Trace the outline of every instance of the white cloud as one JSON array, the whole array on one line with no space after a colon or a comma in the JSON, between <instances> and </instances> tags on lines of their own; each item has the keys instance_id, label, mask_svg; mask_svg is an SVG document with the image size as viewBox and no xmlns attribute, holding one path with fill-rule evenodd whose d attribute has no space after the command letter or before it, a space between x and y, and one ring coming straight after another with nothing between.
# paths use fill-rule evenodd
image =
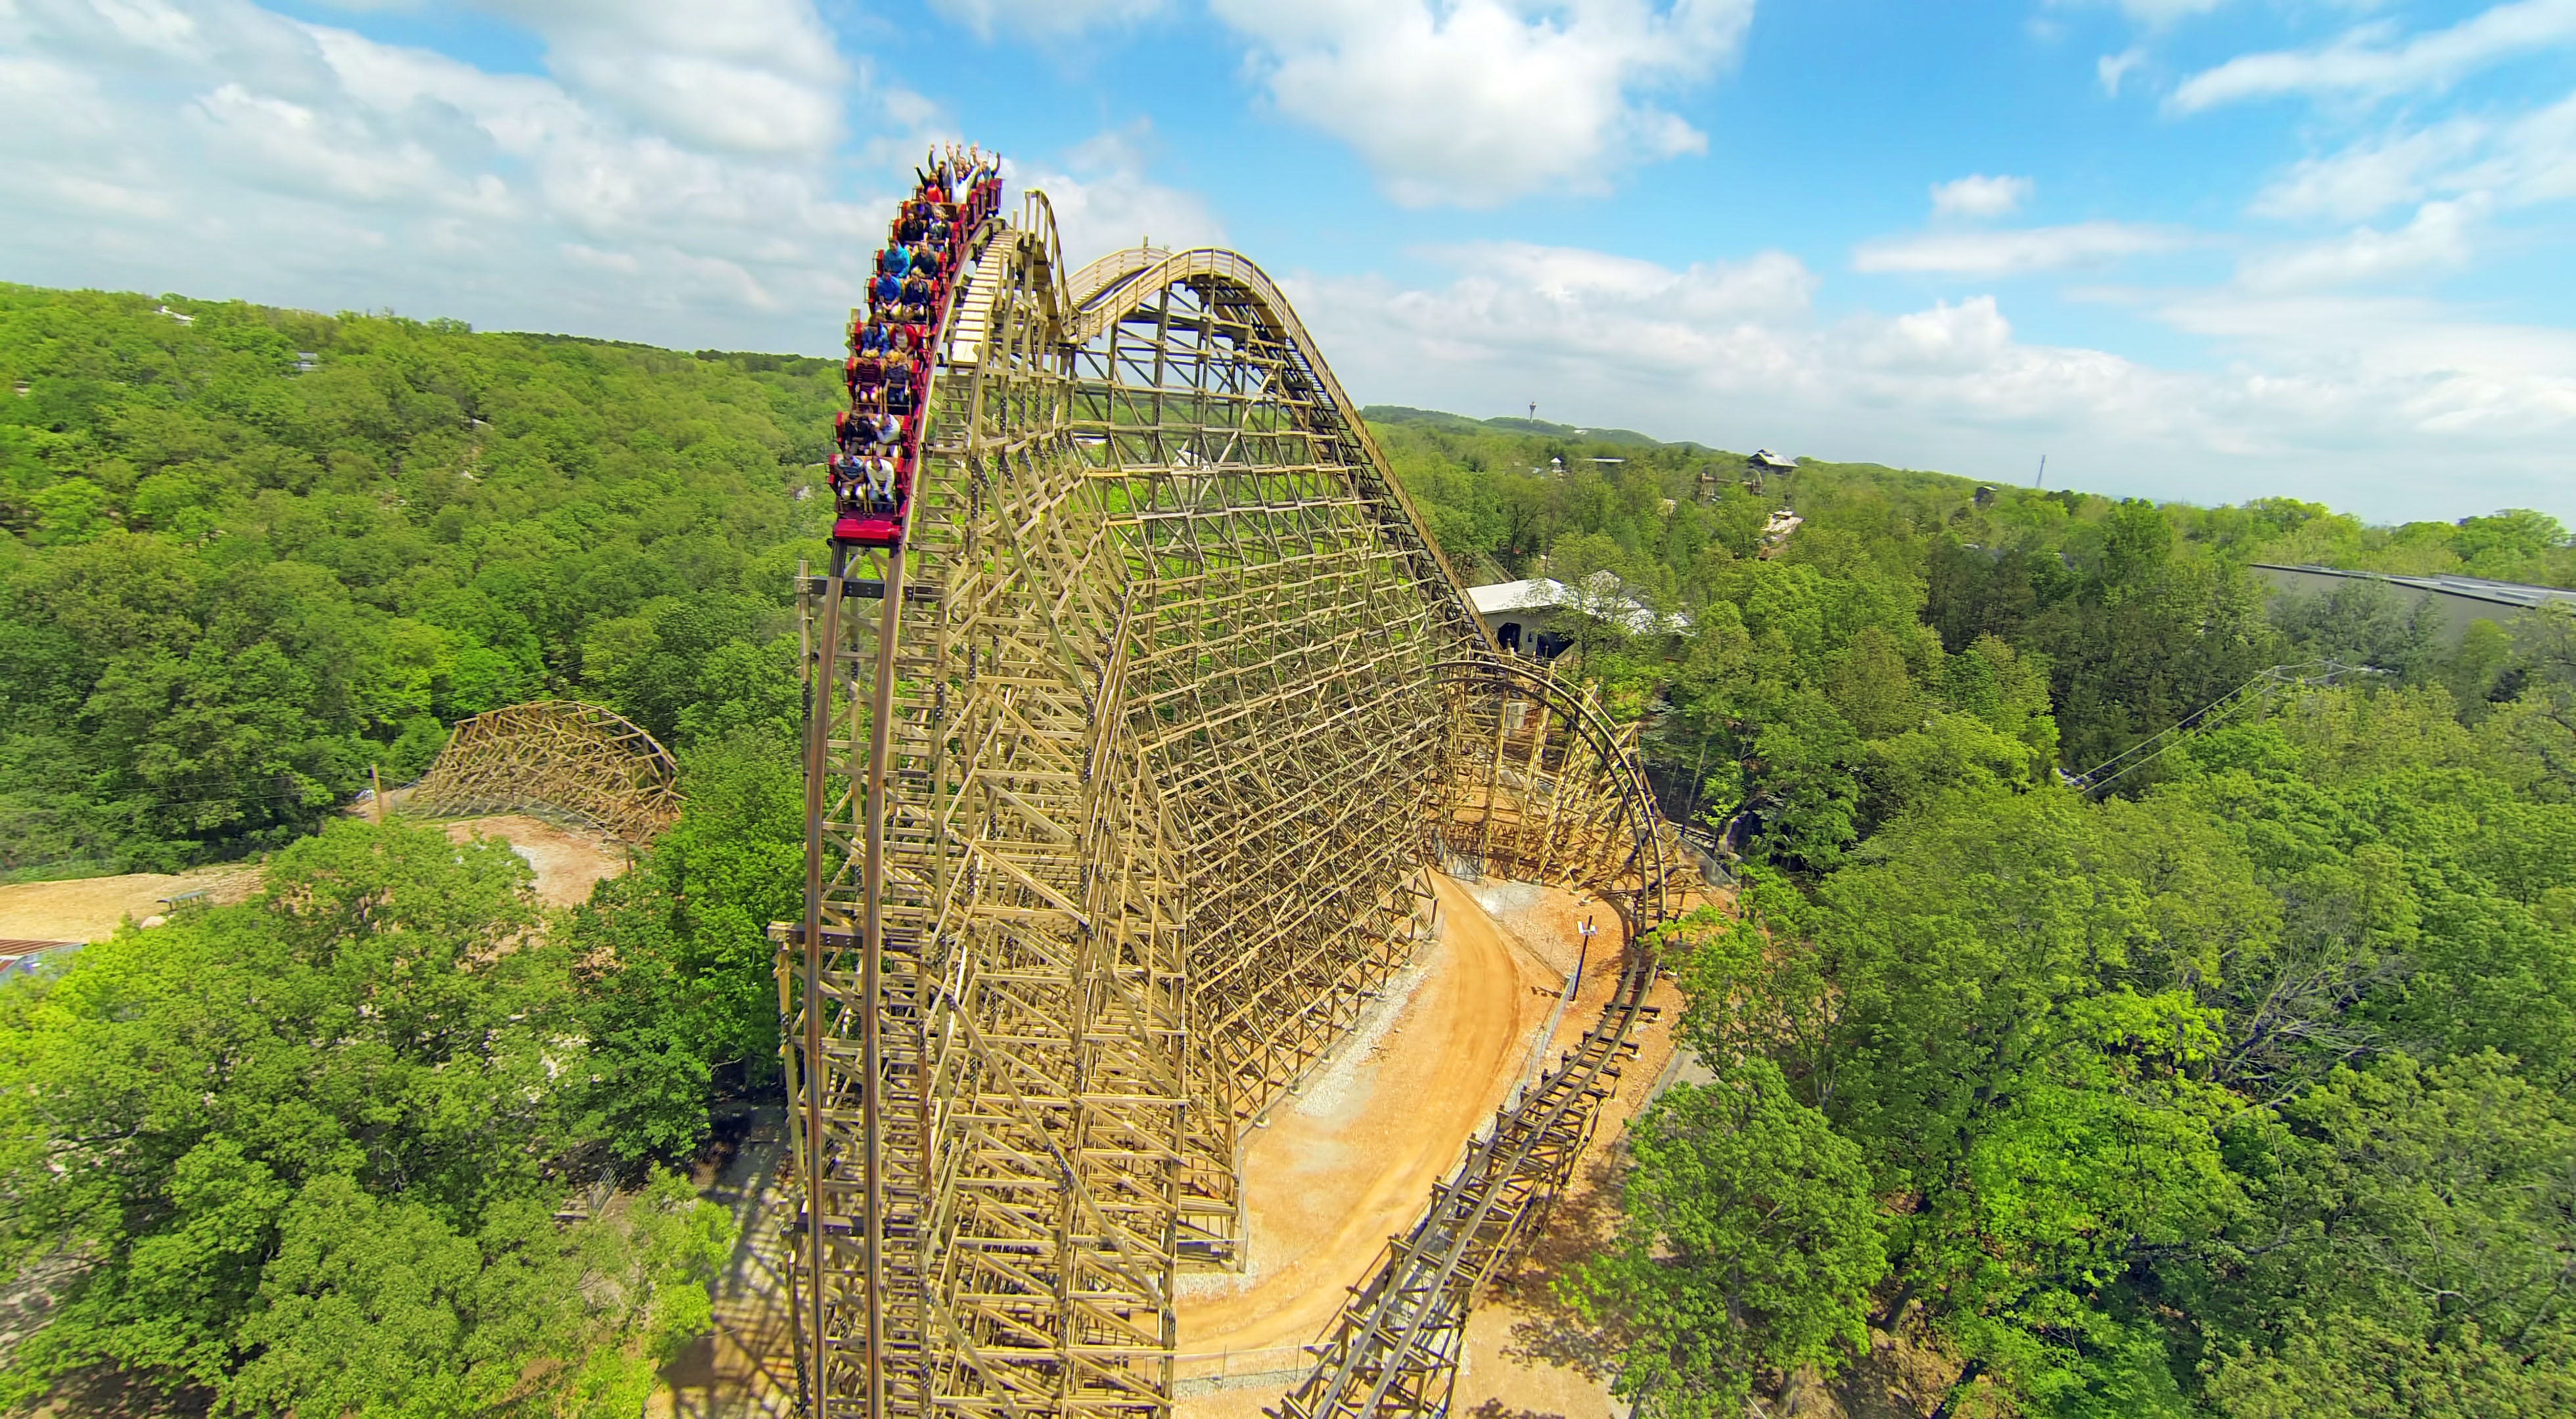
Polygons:
<instances>
[{"instance_id":1,"label":"white cloud","mask_svg":"<svg viewBox=\"0 0 2576 1419\"><path fill-rule=\"evenodd\" d=\"M2399 42L2389 24L2377 21L2354 28L2323 49L2245 54L2184 80L2167 101L2176 111L2193 112L2237 101L2292 94L2382 97L2416 90L2441 88L2475 70L2519 54L2576 43L2576 0L2511 0L2446 29L2420 34Z\"/></svg>"},{"instance_id":2,"label":"white cloud","mask_svg":"<svg viewBox=\"0 0 2576 1419\"><path fill-rule=\"evenodd\" d=\"M756 153L813 153L824 149L839 135L842 88L850 78L832 35L808 0L731 0L716 6L689 0L476 0L481 7L526 25L546 38L548 68L571 89L604 101L648 128L700 145Z\"/></svg>"},{"instance_id":3,"label":"white cloud","mask_svg":"<svg viewBox=\"0 0 2576 1419\"><path fill-rule=\"evenodd\" d=\"M2250 209L2258 216L2291 219L2322 217L2346 220L2364 218L2395 205L2419 199L2443 170L2457 167L2485 138L2488 125L2466 118L2449 120L2423 129L2365 140L2329 156L2301 160L2257 195Z\"/></svg>"},{"instance_id":4,"label":"white cloud","mask_svg":"<svg viewBox=\"0 0 2576 1419\"><path fill-rule=\"evenodd\" d=\"M882 141L898 136L885 115L898 106L839 55L803 1L746 5L692 20L677 4L509 3L544 36L557 78L487 72L445 56L292 20L237 0L0 0L0 201L16 220L0 224L0 260L14 279L230 296L327 309L388 307L506 327L567 329L690 347L829 349L892 204L894 178L872 199L836 192L831 143L844 124L844 89ZM692 91L735 105L730 116L672 112Z\"/></svg>"},{"instance_id":5,"label":"white cloud","mask_svg":"<svg viewBox=\"0 0 2576 1419\"><path fill-rule=\"evenodd\" d=\"M2228 290L2169 299L2157 313L2176 328L2229 342L2269 369L2245 383L2245 394L2316 450L2348 450L2355 481L2396 492L2411 462L2427 483L2409 502L2435 516L2462 516L2440 497L2445 472L2494 480L2502 486L2486 503L2574 512L2562 461L2553 468L2552 456L2576 430L2576 332L2468 321L2426 300L2310 294L2263 298Z\"/></svg>"},{"instance_id":6,"label":"white cloud","mask_svg":"<svg viewBox=\"0 0 2576 1419\"><path fill-rule=\"evenodd\" d=\"M2429 303L2216 290L2159 298L2141 313L2218 342L2227 362L2215 370L2160 370L2099 350L2026 342L1991 295L1894 315L1821 318L1809 303L1815 276L1783 253L1678 270L1591 251L1482 244L1424 254L1451 267L1448 283L1410 290L1378 278L1295 278L1286 284L1345 385L1363 400L1499 414L1534 396L1569 421L1638 427L1661 436L1937 468L1974 477L2025 477L2040 451L2051 453L2051 474L2097 490L2221 503L2274 492L2311 497L2377 517L2462 516L2463 493L2444 478L2475 479L2477 510L2503 502L2576 514L2559 451L2576 435L2576 334L2460 322Z\"/></svg>"},{"instance_id":7,"label":"white cloud","mask_svg":"<svg viewBox=\"0 0 2576 1419\"><path fill-rule=\"evenodd\" d=\"M1932 309L1899 316L1858 345L1864 363L1873 368L1926 371L1971 371L1992 365L2011 345L2011 330L1991 295L1975 297L1957 306L1941 301Z\"/></svg>"},{"instance_id":8,"label":"white cloud","mask_svg":"<svg viewBox=\"0 0 2576 1419\"><path fill-rule=\"evenodd\" d=\"M194 101L187 115L206 127L209 149L250 181L328 199L344 199L367 204L424 200L434 205L455 205L494 200L502 188L498 179L487 174L476 177L449 171L429 149L417 141L383 140L357 114L324 112L279 98L253 93L238 82L227 82Z\"/></svg>"},{"instance_id":9,"label":"white cloud","mask_svg":"<svg viewBox=\"0 0 2576 1419\"><path fill-rule=\"evenodd\" d=\"M1052 37L1140 21L1164 10L1166 0L931 0L932 9L987 39L997 35Z\"/></svg>"},{"instance_id":10,"label":"white cloud","mask_svg":"<svg viewBox=\"0 0 2576 1419\"><path fill-rule=\"evenodd\" d=\"M2127 74L2143 65L2148 57L2143 47L2133 47L2117 55L2102 55L2096 61L2097 79L2107 95L2116 98Z\"/></svg>"},{"instance_id":11,"label":"white cloud","mask_svg":"<svg viewBox=\"0 0 2576 1419\"><path fill-rule=\"evenodd\" d=\"M1994 276L2103 264L2125 257L2175 250L2193 242L2189 234L2161 227L2094 221L2076 224L2007 230L1930 232L1867 241L1854 250L1853 267L1857 271Z\"/></svg>"},{"instance_id":12,"label":"white cloud","mask_svg":"<svg viewBox=\"0 0 2576 1419\"><path fill-rule=\"evenodd\" d=\"M2016 176L1989 176L1978 174L1935 185L1930 190L1934 216L1939 217L1996 217L2010 214L2029 198L2034 189L2032 178Z\"/></svg>"},{"instance_id":13,"label":"white cloud","mask_svg":"<svg viewBox=\"0 0 2576 1419\"><path fill-rule=\"evenodd\" d=\"M1705 79L1734 57L1752 14L1752 0L1596 0L1541 5L1525 0L1312 0L1291 7L1255 0L1211 0L1217 15L1253 41L1252 68L1281 112L1350 143L1372 167L1389 197L1404 205L1492 206L1541 191L1599 192L1616 171L1637 162L1705 150L1706 136L1640 95Z\"/></svg>"},{"instance_id":14,"label":"white cloud","mask_svg":"<svg viewBox=\"0 0 2576 1419\"><path fill-rule=\"evenodd\" d=\"M1054 215L1066 260L1076 268L1098 257L1149 238L1157 248L1178 249L1224 244L1223 227L1196 195L1154 183L1144 175L1151 132L1141 124L1126 131L1100 135L1065 155L1061 165L1024 165L1005 158L1003 175L1010 186L1045 192Z\"/></svg>"},{"instance_id":15,"label":"white cloud","mask_svg":"<svg viewBox=\"0 0 2576 1419\"><path fill-rule=\"evenodd\" d=\"M127 44L169 55L180 55L199 32L196 22L185 10L164 0L95 0L94 11Z\"/></svg>"},{"instance_id":16,"label":"white cloud","mask_svg":"<svg viewBox=\"0 0 2576 1419\"><path fill-rule=\"evenodd\" d=\"M2372 216L2389 208L2442 196L2475 207L2478 215L2576 198L2576 93L2553 104L2508 120L2454 116L2417 129L2401 127L2361 139L2342 150L2296 163L2259 193L2250 208L2255 215L2288 220L2350 220Z\"/></svg>"},{"instance_id":17,"label":"white cloud","mask_svg":"<svg viewBox=\"0 0 2576 1419\"><path fill-rule=\"evenodd\" d=\"M31 139L49 131L74 133L90 139L114 130L114 115L101 98L97 84L91 77L61 64L30 56L0 54L0 116L9 120L0 131Z\"/></svg>"},{"instance_id":18,"label":"white cloud","mask_svg":"<svg viewBox=\"0 0 2576 1419\"><path fill-rule=\"evenodd\" d=\"M2524 206L2576 197L2576 92L2558 102L2495 129L2483 157L2437 179L2445 189L2462 191L2492 191L2503 205Z\"/></svg>"},{"instance_id":19,"label":"white cloud","mask_svg":"<svg viewBox=\"0 0 2576 1419\"><path fill-rule=\"evenodd\" d=\"M2365 226L2335 240L2297 246L2251 257L2239 268L2239 283L2250 290L2272 292L2401 280L2460 269L2469 263L2471 230L2493 204L2482 194L2464 198L2423 203L2407 226L2389 233Z\"/></svg>"}]
</instances>

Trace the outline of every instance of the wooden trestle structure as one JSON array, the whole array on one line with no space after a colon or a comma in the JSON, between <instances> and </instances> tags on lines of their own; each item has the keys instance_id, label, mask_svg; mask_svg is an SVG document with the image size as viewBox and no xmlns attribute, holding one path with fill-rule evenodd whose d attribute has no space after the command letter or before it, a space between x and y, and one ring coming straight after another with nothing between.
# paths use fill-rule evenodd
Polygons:
<instances>
[{"instance_id":1,"label":"wooden trestle structure","mask_svg":"<svg viewBox=\"0 0 2576 1419\"><path fill-rule=\"evenodd\" d=\"M806 1412L815 1416L1166 1415L1172 1402L1175 1274L1235 1265L1243 1228L1238 1146L1255 1116L1308 1071L1427 932L1427 867L1464 857L1497 874L1582 885L1616 903L1635 938L1665 914L1677 858L1623 737L1581 691L1491 647L1422 523L1284 298L1261 271L1231 252L1128 250L1068 273L1043 195L971 234L968 276L941 327L907 545L804 577L810 852L805 920L775 929L797 1156L794 1323ZM1634 952L1613 1019L1501 1121L1353 1302L1289 1413L1442 1412L1467 1303L1561 1186L1654 967Z\"/></svg>"},{"instance_id":2,"label":"wooden trestle structure","mask_svg":"<svg viewBox=\"0 0 2576 1419\"><path fill-rule=\"evenodd\" d=\"M405 805L413 815L450 816L543 809L573 817L630 842L646 843L675 822L680 808L674 760L648 732L609 709L577 702L548 700L500 708L460 721Z\"/></svg>"}]
</instances>

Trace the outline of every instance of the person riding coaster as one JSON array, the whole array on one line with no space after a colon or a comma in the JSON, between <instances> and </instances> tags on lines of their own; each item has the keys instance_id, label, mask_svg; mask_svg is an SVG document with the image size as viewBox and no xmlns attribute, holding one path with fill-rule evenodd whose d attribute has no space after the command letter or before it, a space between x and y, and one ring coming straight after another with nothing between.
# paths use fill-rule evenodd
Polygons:
<instances>
[{"instance_id":1,"label":"person riding coaster","mask_svg":"<svg viewBox=\"0 0 2576 1419\"><path fill-rule=\"evenodd\" d=\"M969 237L999 208L998 160L974 147L931 152L912 196L901 204L889 224L887 242L868 266L864 313L855 312L847 336L846 376L852 405L834 416L834 451L829 460L837 508L831 537L844 545L898 547L903 543L934 348L958 275L967 263Z\"/></svg>"}]
</instances>

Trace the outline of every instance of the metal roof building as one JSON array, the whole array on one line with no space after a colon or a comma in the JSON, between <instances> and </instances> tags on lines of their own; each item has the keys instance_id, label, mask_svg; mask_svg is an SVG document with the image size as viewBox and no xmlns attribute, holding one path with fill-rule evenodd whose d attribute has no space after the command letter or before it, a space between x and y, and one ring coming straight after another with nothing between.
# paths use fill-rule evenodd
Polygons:
<instances>
[{"instance_id":1,"label":"metal roof building","mask_svg":"<svg viewBox=\"0 0 2576 1419\"><path fill-rule=\"evenodd\" d=\"M2455 645L2472 622L2479 621L2508 622L2525 611L2553 604L2576 605L2576 591L2452 575L2411 576L2310 566L2287 566L2257 563L2250 568L2277 591L2305 594L2326 594L2359 583L2379 583L2414 606L2431 603L2441 617L2444 639Z\"/></svg>"}]
</instances>

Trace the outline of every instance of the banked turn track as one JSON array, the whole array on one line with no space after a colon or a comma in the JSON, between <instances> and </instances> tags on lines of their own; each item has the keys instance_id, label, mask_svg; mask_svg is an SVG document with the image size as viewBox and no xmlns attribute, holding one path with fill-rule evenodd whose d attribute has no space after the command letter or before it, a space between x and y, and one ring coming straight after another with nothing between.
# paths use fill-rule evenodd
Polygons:
<instances>
[{"instance_id":1,"label":"banked turn track","mask_svg":"<svg viewBox=\"0 0 2576 1419\"><path fill-rule=\"evenodd\" d=\"M791 1302L804 1410L813 1416L1166 1415L1172 1406L1176 1275L1237 1265L1244 1227L1238 1149L1255 1119L1340 1039L1428 930L1427 868L1445 865L1589 889L1622 912L1632 943L1671 912L1682 869L1623 734L1581 689L1491 647L1417 514L1287 302L1263 272L1232 252L1127 250L1068 273L1043 194L971 235L968 275L941 326L907 546L804 577L809 842L806 919L775 929L797 1161ZM1546 1212L1632 1044L1655 964L1632 947L1612 1003L1582 1043L1495 1119L1351 1298L1278 1414L1445 1413L1469 1304Z\"/></svg>"}]
</instances>

